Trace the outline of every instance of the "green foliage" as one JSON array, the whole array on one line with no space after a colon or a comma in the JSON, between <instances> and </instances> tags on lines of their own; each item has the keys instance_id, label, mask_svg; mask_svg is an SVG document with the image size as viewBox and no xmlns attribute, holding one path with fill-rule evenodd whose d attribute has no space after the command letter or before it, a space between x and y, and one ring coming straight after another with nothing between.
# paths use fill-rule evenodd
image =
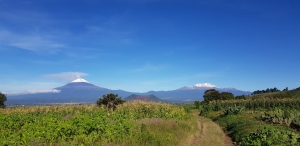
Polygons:
<instances>
[{"instance_id":1,"label":"green foliage","mask_svg":"<svg viewBox=\"0 0 300 146\"><path fill-rule=\"evenodd\" d=\"M175 145L178 141L179 137L175 133L181 133L183 137L187 135L186 133L193 132L195 128L191 128L190 121L186 119L192 116L186 114L183 108L178 106L166 104L138 102L132 103L125 103L121 105L114 111L108 112L107 108L100 108L96 106L79 105L75 106L55 106L33 107L24 107L0 109L0 145ZM180 120L187 120L183 122Z\"/></svg>"},{"instance_id":2,"label":"green foliage","mask_svg":"<svg viewBox=\"0 0 300 146\"><path fill-rule=\"evenodd\" d=\"M199 108L196 108L194 104L181 104L180 106L184 108L185 112L190 112L191 110L195 110Z\"/></svg>"},{"instance_id":3,"label":"green foliage","mask_svg":"<svg viewBox=\"0 0 300 146\"><path fill-rule=\"evenodd\" d=\"M268 122L268 123L277 124L284 124L288 126L292 126L291 125L296 128L299 127L300 127L300 123L297 121L300 121L300 112L298 110L292 109L293 110L285 109L286 110L279 109L275 109L271 111L269 111L264 113L261 117L262 120Z\"/></svg>"},{"instance_id":4,"label":"green foliage","mask_svg":"<svg viewBox=\"0 0 300 146\"><path fill-rule=\"evenodd\" d=\"M228 92L221 92L221 96L220 94L222 100L227 100L234 99L234 95L232 93Z\"/></svg>"},{"instance_id":5,"label":"green foliage","mask_svg":"<svg viewBox=\"0 0 300 146\"><path fill-rule=\"evenodd\" d=\"M208 89L210 90L206 90L203 96L204 98L204 102L209 102L215 100L220 100L221 99L221 95L217 90L213 89Z\"/></svg>"},{"instance_id":6,"label":"green foliage","mask_svg":"<svg viewBox=\"0 0 300 146\"><path fill-rule=\"evenodd\" d=\"M1 93L0 91L0 108L5 108L6 107L4 103L7 99L6 95Z\"/></svg>"},{"instance_id":7,"label":"green foliage","mask_svg":"<svg viewBox=\"0 0 300 146\"><path fill-rule=\"evenodd\" d=\"M290 97L295 98L296 98L300 97L300 87L297 88L292 90L285 91L285 93L287 93Z\"/></svg>"},{"instance_id":8,"label":"green foliage","mask_svg":"<svg viewBox=\"0 0 300 146\"><path fill-rule=\"evenodd\" d=\"M255 95L256 94L271 93L274 92L279 92L280 90L275 87L273 88L268 88L265 90L257 90L252 93L253 94Z\"/></svg>"},{"instance_id":9,"label":"green foliage","mask_svg":"<svg viewBox=\"0 0 300 146\"><path fill-rule=\"evenodd\" d=\"M279 107L283 108L300 109L300 98L283 98L285 99L277 98L247 98L246 100L242 99L236 100L227 100L215 101L211 101L209 104L221 106L219 107L224 108L231 106L231 107L235 105L238 106L242 106L246 108L247 109L272 109L277 107L278 109Z\"/></svg>"},{"instance_id":10,"label":"green foliage","mask_svg":"<svg viewBox=\"0 0 300 146\"><path fill-rule=\"evenodd\" d=\"M237 107L236 105L233 107L229 107L225 108L224 112L223 110L224 114L225 115L233 115L241 113L245 108L246 107Z\"/></svg>"},{"instance_id":11,"label":"green foliage","mask_svg":"<svg viewBox=\"0 0 300 146\"><path fill-rule=\"evenodd\" d=\"M236 142L237 145L245 146L250 145L266 146L281 145L295 146L300 145L300 135L293 130L300 130L300 116L299 107L300 99L296 98L263 98L259 99L255 98L246 98L248 99L232 100L226 100L212 101L208 104L202 107L203 111L207 111L200 114L210 117L223 127ZM223 114L218 111L217 108L224 109ZM267 108L269 110L262 115L262 111L266 111ZM243 110L245 109L251 110L252 111ZM281 126L277 126L278 123ZM257 117L262 116L259 118Z\"/></svg>"},{"instance_id":12,"label":"green foliage","mask_svg":"<svg viewBox=\"0 0 300 146\"><path fill-rule=\"evenodd\" d=\"M288 90L288 88L283 89L285 90L279 91L279 90L275 92L264 92L260 91L260 93L252 94L251 98L296 98L300 97L300 87L297 88L292 90Z\"/></svg>"},{"instance_id":13,"label":"green foliage","mask_svg":"<svg viewBox=\"0 0 300 146\"><path fill-rule=\"evenodd\" d=\"M155 118L174 119L182 119L186 114L184 108L174 105L162 103L150 102L142 102L136 101L134 102L128 102L117 108L115 112L117 113L129 115L132 119L151 118Z\"/></svg>"},{"instance_id":14,"label":"green foliage","mask_svg":"<svg viewBox=\"0 0 300 146\"><path fill-rule=\"evenodd\" d=\"M248 98L244 95L239 95L241 96L236 96L235 99L244 99Z\"/></svg>"},{"instance_id":15,"label":"green foliage","mask_svg":"<svg viewBox=\"0 0 300 146\"><path fill-rule=\"evenodd\" d=\"M224 116L221 114L214 114L217 112L211 112L206 115L211 118L225 129L229 135L234 140L237 145L246 146L250 145L265 146L281 145L294 146L300 145L300 140L299 142L300 135L289 128L280 126L266 124L265 122L255 119L256 114L251 111L245 111L238 114L231 114ZM284 115L284 112L281 114Z\"/></svg>"},{"instance_id":16,"label":"green foliage","mask_svg":"<svg viewBox=\"0 0 300 146\"><path fill-rule=\"evenodd\" d=\"M0 137L5 138L0 140L0 145L42 145L58 143L58 142L63 145L67 145L84 144L93 145L94 142L99 142L103 140L107 142L115 141L119 141L124 138L128 134L130 134L130 130L133 125L127 120L125 115L114 114L109 116L106 111L102 109L100 109L93 111L81 111L74 109L74 113L43 113L46 111L38 111L26 114L13 113L11 114L1 114L0 119Z\"/></svg>"},{"instance_id":17,"label":"green foliage","mask_svg":"<svg viewBox=\"0 0 300 146\"><path fill-rule=\"evenodd\" d=\"M196 109L199 109L201 104L201 102L199 100L194 102L194 107L195 105Z\"/></svg>"},{"instance_id":18,"label":"green foliage","mask_svg":"<svg viewBox=\"0 0 300 146\"><path fill-rule=\"evenodd\" d=\"M263 121L258 121L249 117L251 117L251 115L245 111L244 112L237 114L233 114L225 115L219 112L219 114L214 114L217 112L212 112L207 114L207 116L211 118L222 127L223 127L232 139L237 142L241 141L243 137L245 137L254 132L258 129L262 127L260 126L265 123L261 122Z\"/></svg>"},{"instance_id":19,"label":"green foliage","mask_svg":"<svg viewBox=\"0 0 300 146\"><path fill-rule=\"evenodd\" d=\"M115 110L117 105L122 104L126 101L124 100L122 100L121 97L118 97L118 94L114 94L110 93L110 94L103 95L101 99L100 97L97 101L97 105L102 106L100 105L105 105L108 109L112 109Z\"/></svg>"},{"instance_id":20,"label":"green foliage","mask_svg":"<svg viewBox=\"0 0 300 146\"><path fill-rule=\"evenodd\" d=\"M277 145L294 146L298 146L300 145L299 141L300 135L295 133L295 132L278 129L274 129L276 128L270 126L266 126L265 128L259 129L255 132L252 133L248 136L243 138L241 142L239 142L239 145L242 146L247 146L251 145L260 146L272 146Z\"/></svg>"},{"instance_id":21,"label":"green foliage","mask_svg":"<svg viewBox=\"0 0 300 146\"><path fill-rule=\"evenodd\" d=\"M232 93L228 92L221 92L221 93L218 91L214 89L210 89L205 91L203 96L204 98L204 102L207 103L212 102L210 101L223 100L229 100L234 99L234 95Z\"/></svg>"},{"instance_id":22,"label":"green foliage","mask_svg":"<svg viewBox=\"0 0 300 146\"><path fill-rule=\"evenodd\" d=\"M214 104L205 104L201 106L200 110L200 114L198 114L204 116L213 111L218 111L222 109L222 107L220 105L216 104L212 105Z\"/></svg>"}]
</instances>

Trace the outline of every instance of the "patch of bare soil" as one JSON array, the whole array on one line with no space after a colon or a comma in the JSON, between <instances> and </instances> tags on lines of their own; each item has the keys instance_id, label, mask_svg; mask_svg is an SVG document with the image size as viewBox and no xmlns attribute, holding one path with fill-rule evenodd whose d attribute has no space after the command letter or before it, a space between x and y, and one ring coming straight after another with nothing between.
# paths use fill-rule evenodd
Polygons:
<instances>
[{"instance_id":1,"label":"patch of bare soil","mask_svg":"<svg viewBox=\"0 0 300 146\"><path fill-rule=\"evenodd\" d=\"M226 135L224 143L225 146L235 146L231 138L227 135Z\"/></svg>"}]
</instances>

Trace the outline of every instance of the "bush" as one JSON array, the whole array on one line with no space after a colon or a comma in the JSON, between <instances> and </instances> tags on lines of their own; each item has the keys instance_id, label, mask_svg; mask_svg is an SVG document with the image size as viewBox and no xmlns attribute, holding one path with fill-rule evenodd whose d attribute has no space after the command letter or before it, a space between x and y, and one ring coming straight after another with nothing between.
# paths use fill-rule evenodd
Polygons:
<instances>
[{"instance_id":1,"label":"bush","mask_svg":"<svg viewBox=\"0 0 300 146\"><path fill-rule=\"evenodd\" d=\"M233 107L228 107L223 111L224 113L224 115L233 115L241 113L245 108L246 107L237 107L236 105Z\"/></svg>"},{"instance_id":2,"label":"bush","mask_svg":"<svg viewBox=\"0 0 300 146\"><path fill-rule=\"evenodd\" d=\"M294 133L296 132L282 130L280 129L274 129L276 128L269 126L267 126L262 129L258 129L257 131L252 133L248 136L242 139L242 141L238 144L242 146L255 145L259 145L268 146L279 145L294 146L299 145L299 134Z\"/></svg>"},{"instance_id":3,"label":"bush","mask_svg":"<svg viewBox=\"0 0 300 146\"><path fill-rule=\"evenodd\" d=\"M109 94L103 95L101 99L100 97L97 101L97 105L102 106L100 105L104 105L106 108L111 109L111 107L114 111L116 109L117 105L123 104L125 101L126 100L122 100L121 97L118 97L118 94L114 94L110 93Z\"/></svg>"}]
</instances>

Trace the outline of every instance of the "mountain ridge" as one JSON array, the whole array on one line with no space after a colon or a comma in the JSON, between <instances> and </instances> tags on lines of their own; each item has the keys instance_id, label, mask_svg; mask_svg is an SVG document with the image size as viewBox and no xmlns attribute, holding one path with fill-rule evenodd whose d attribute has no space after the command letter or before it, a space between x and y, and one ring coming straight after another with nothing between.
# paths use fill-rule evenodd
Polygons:
<instances>
[{"instance_id":1,"label":"mountain ridge","mask_svg":"<svg viewBox=\"0 0 300 146\"><path fill-rule=\"evenodd\" d=\"M247 95L252 93L250 92L243 91L233 88L218 88L214 85L209 83L199 84L194 85L189 87L185 86L174 90L166 91L150 91L143 93L130 92L122 90L113 90L101 87L94 85L83 79L78 79L59 87L52 89L58 92L48 93L27 94L19 95L8 95L8 100L5 102L8 104L18 104L22 105L39 104L48 103L46 104L57 103L68 103L72 102L77 103L95 103L99 97L102 97L102 95L110 93L117 94L124 98L130 96L131 94L135 94L143 96L150 95L156 96L160 99L170 101L177 101L179 102L184 101L188 101L203 100L203 95L205 91L212 88L217 90L220 92L232 92L235 96L244 94Z\"/></svg>"}]
</instances>

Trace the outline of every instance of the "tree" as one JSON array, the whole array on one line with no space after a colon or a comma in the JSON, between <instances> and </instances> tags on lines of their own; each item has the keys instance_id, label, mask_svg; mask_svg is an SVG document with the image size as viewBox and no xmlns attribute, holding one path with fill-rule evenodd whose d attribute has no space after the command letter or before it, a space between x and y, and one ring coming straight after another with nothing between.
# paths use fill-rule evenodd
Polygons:
<instances>
[{"instance_id":1,"label":"tree","mask_svg":"<svg viewBox=\"0 0 300 146\"><path fill-rule=\"evenodd\" d=\"M6 107L4 103L7 99L6 95L1 93L0 91L0 108L5 108Z\"/></svg>"},{"instance_id":2,"label":"tree","mask_svg":"<svg viewBox=\"0 0 300 146\"><path fill-rule=\"evenodd\" d=\"M232 93L228 92L222 92L221 95L221 99L223 100L227 100L234 99L234 95Z\"/></svg>"},{"instance_id":3,"label":"tree","mask_svg":"<svg viewBox=\"0 0 300 146\"><path fill-rule=\"evenodd\" d=\"M203 97L204 97L204 101L207 102L215 100L220 100L221 99L221 95L217 90L213 89L208 89L210 90L206 90Z\"/></svg>"},{"instance_id":4,"label":"tree","mask_svg":"<svg viewBox=\"0 0 300 146\"><path fill-rule=\"evenodd\" d=\"M126 101L124 100L122 100L121 97L118 97L118 94L114 94L110 93L109 94L103 95L101 99L100 97L97 101L97 105L102 106L100 105L104 105L109 109L110 109L112 108L114 111L115 109L117 106L117 105L122 104Z\"/></svg>"},{"instance_id":5,"label":"tree","mask_svg":"<svg viewBox=\"0 0 300 146\"><path fill-rule=\"evenodd\" d=\"M199 108L201 104L202 103L198 100L199 101L195 101L194 104L197 109L199 109Z\"/></svg>"}]
</instances>

